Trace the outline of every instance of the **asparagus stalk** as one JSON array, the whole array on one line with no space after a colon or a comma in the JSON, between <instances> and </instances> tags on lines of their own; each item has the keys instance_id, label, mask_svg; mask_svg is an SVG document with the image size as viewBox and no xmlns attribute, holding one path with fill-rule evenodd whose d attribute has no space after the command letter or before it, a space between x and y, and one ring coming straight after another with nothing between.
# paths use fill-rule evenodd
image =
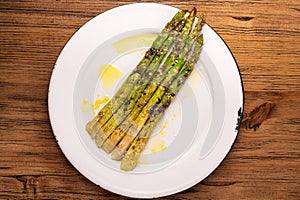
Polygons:
<instances>
[{"instance_id":1,"label":"asparagus stalk","mask_svg":"<svg viewBox=\"0 0 300 200\"><path fill-rule=\"evenodd\" d=\"M191 25L188 29L186 28L183 33L178 37L180 37L175 45L173 52L169 55L166 61L161 68L162 72L158 70L158 79L152 80L143 93L143 95L138 101L133 110L130 114L131 120L135 120L138 115L157 89L158 85L165 87L171 84L171 82L178 72L179 71L178 67L181 67L183 62L186 55L191 49L202 28L204 24L204 20L199 20L195 27L193 31L189 36L189 34L192 28ZM193 24L193 20L191 18L189 23Z\"/></svg>"},{"instance_id":2,"label":"asparagus stalk","mask_svg":"<svg viewBox=\"0 0 300 200\"><path fill-rule=\"evenodd\" d=\"M155 105L159 103L165 93L166 89L165 86L169 86L172 81L176 76L179 70L184 66L186 62L185 58L179 58L177 64L176 62L177 67L172 68L172 69L168 75L171 74L171 75L166 77L170 77L169 81L163 82L166 84L158 87L153 95L142 111L134 121L130 127L126 132L126 134L118 145L115 149L112 154L112 159L116 159L117 160L121 159L133 140L138 134L149 117L149 110L151 110ZM196 28L196 30L201 30L202 25L201 24L203 23L198 23L200 28ZM195 41L195 37L194 40L191 41ZM189 51L192 52L192 50Z\"/></svg>"},{"instance_id":3,"label":"asparagus stalk","mask_svg":"<svg viewBox=\"0 0 300 200\"><path fill-rule=\"evenodd\" d=\"M101 128L112 116L112 115L124 101L127 97L133 87L144 73L149 65L159 52L159 50L164 44L167 40L173 29L177 27L184 18L186 11L179 11L165 27L155 40L152 45L150 49L146 52L144 57L137 66L132 72L114 96L101 110L91 121L86 124L86 130L92 138L95 137L96 134Z\"/></svg>"},{"instance_id":4,"label":"asparagus stalk","mask_svg":"<svg viewBox=\"0 0 300 200\"><path fill-rule=\"evenodd\" d=\"M150 114L150 116L138 135L134 140L129 148L121 162L120 168L125 171L129 171L134 169L137 164L138 159L142 151L145 147L149 139L151 134L155 127L163 117L165 111L171 103L189 76L193 69L195 64L199 59L203 44L203 36L201 35L198 39L192 55L190 59L186 61L183 69L171 85L169 90L166 91L161 101Z\"/></svg>"},{"instance_id":5,"label":"asparagus stalk","mask_svg":"<svg viewBox=\"0 0 300 200\"><path fill-rule=\"evenodd\" d=\"M170 35L168 39L163 46L162 50L160 51L149 66L144 75L137 83L129 96L131 98L128 98L125 102L113 116L103 127L100 132L96 135L96 139L95 141L98 147L101 147L103 143L110 135L126 118L130 112L133 108L137 100L142 92L145 88L149 80L151 80L154 76L155 72L159 67L172 45L173 43L177 38L182 28L186 26L185 20L181 22L183 23L179 23L175 29Z\"/></svg>"},{"instance_id":6,"label":"asparagus stalk","mask_svg":"<svg viewBox=\"0 0 300 200\"><path fill-rule=\"evenodd\" d=\"M191 37L194 37L198 28L189 36L194 20L196 9L194 8L191 13L191 14L187 20L187 26L185 26L182 32L176 42L174 48L172 52L168 57L164 64L159 68L155 75L156 75L154 79L150 81L147 86L143 93L140 93L141 98L139 98L132 111L130 114L130 119L135 120L139 113L140 113L144 106L149 100L155 91L158 85L165 85L171 81L174 74L178 71L170 70L175 66L181 66L175 63L182 61L179 59L184 57L190 49L193 43L191 40Z\"/></svg>"},{"instance_id":7,"label":"asparagus stalk","mask_svg":"<svg viewBox=\"0 0 300 200\"><path fill-rule=\"evenodd\" d=\"M178 67L181 67L183 62L181 58L185 56L189 50L188 48L183 48L186 46L192 46L193 42L190 40L188 40L188 35L190 34L195 17L196 9L194 8L188 17L187 22L182 32L179 37L175 42L175 46L172 52L167 58L163 65L162 64L154 74L152 80L149 81L147 85L141 86L142 90L145 88L144 92L139 90L138 89L139 93L135 93L135 97L131 99L129 106L129 110L120 114L121 117L127 116L123 122L119 125L103 144L101 147L105 152L110 153L117 144L123 137L125 134L127 129L131 126L132 122L136 119L143 108L147 103L156 90L158 84L164 85L168 84L176 75L179 71ZM187 39L191 44L186 43ZM130 105L135 105L132 109ZM137 97L141 97L138 100ZM195 33L191 35L196 35ZM128 113L132 110L130 114ZM175 68L172 70L170 69Z\"/></svg>"},{"instance_id":8,"label":"asparagus stalk","mask_svg":"<svg viewBox=\"0 0 300 200\"><path fill-rule=\"evenodd\" d=\"M141 95L146 86L151 79L154 78L155 73L159 68L163 60L167 54L170 48L174 42L177 38L183 28L187 31L190 30L185 27L191 27L192 25L190 18L195 16L194 12L188 16L188 20L184 21L178 25L169 37L163 48L154 59L146 71L144 75L138 82L134 87L132 91L127 100L107 123L103 127L100 132L96 136L95 141L98 147L101 147L102 145L115 129L120 126L123 131L125 125L120 125L126 118L129 114L133 108L136 102Z\"/></svg>"}]
</instances>

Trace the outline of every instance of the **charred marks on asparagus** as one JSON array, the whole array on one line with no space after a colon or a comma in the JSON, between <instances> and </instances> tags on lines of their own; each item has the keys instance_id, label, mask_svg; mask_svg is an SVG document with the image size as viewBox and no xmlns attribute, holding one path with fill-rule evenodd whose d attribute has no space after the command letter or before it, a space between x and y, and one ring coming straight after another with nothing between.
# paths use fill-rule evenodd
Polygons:
<instances>
[{"instance_id":1,"label":"charred marks on asparagus","mask_svg":"<svg viewBox=\"0 0 300 200\"><path fill-rule=\"evenodd\" d=\"M241 123L241 127L248 129L252 129L255 131L258 129L263 122L264 121L269 118L269 116L274 108L275 107L275 103L269 102L265 102L253 109L249 114L245 114L244 118Z\"/></svg>"},{"instance_id":2,"label":"charred marks on asparagus","mask_svg":"<svg viewBox=\"0 0 300 200\"><path fill-rule=\"evenodd\" d=\"M144 57L146 58L144 59L151 59L149 58L155 54L157 50L153 47L152 47L148 50L147 50Z\"/></svg>"},{"instance_id":3,"label":"charred marks on asparagus","mask_svg":"<svg viewBox=\"0 0 300 200\"><path fill-rule=\"evenodd\" d=\"M150 107L149 112L148 110L149 115L152 115L157 107L157 105L153 105L155 106Z\"/></svg>"},{"instance_id":4,"label":"charred marks on asparagus","mask_svg":"<svg viewBox=\"0 0 300 200\"><path fill-rule=\"evenodd\" d=\"M99 112L98 115L100 118L103 116L103 112Z\"/></svg>"},{"instance_id":5,"label":"charred marks on asparagus","mask_svg":"<svg viewBox=\"0 0 300 200\"><path fill-rule=\"evenodd\" d=\"M144 58L149 60L150 59L151 51L151 47L150 49L146 51Z\"/></svg>"},{"instance_id":6,"label":"charred marks on asparagus","mask_svg":"<svg viewBox=\"0 0 300 200\"><path fill-rule=\"evenodd\" d=\"M156 60L158 60L158 58L162 55L163 51L162 49L161 49L157 51L157 55Z\"/></svg>"}]
</instances>

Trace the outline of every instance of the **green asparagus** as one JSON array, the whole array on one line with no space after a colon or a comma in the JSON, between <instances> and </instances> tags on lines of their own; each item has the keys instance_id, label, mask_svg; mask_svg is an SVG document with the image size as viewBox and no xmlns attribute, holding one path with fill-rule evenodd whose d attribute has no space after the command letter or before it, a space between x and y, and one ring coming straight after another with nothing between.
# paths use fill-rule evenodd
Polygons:
<instances>
[{"instance_id":1,"label":"green asparagus","mask_svg":"<svg viewBox=\"0 0 300 200\"><path fill-rule=\"evenodd\" d=\"M149 139L151 134L155 127L163 117L165 111L174 99L181 88L192 71L199 58L203 44L203 36L201 35L198 39L195 47L190 59L186 61L183 69L176 78L164 95L158 106L155 107L150 114L150 116L143 127L140 131L139 135L134 139L121 162L120 168L125 171L129 171L134 169L137 164L138 159L142 151L145 147Z\"/></svg>"},{"instance_id":2,"label":"green asparagus","mask_svg":"<svg viewBox=\"0 0 300 200\"><path fill-rule=\"evenodd\" d=\"M169 81L165 81L166 85L160 86L158 87L153 95L142 111L134 121L126 132L126 134L118 145L115 149L112 154L112 158L118 160L122 158L122 157L133 140L138 134L139 132L142 128L149 117L149 110L151 110L155 105L159 103L165 93L166 89L175 78L178 73L179 70L184 66L186 62L186 58L178 58L178 62L174 65L178 67L173 67L169 74L173 74L173 76L167 76L166 78L170 77ZM193 41L195 41L195 37Z\"/></svg>"},{"instance_id":3,"label":"green asparagus","mask_svg":"<svg viewBox=\"0 0 300 200\"><path fill-rule=\"evenodd\" d=\"M126 133L125 131L131 126L132 122L136 119L143 108L147 103L155 91L158 85L165 85L170 82L179 70L176 68L183 65L181 65L182 62L180 58L184 57L188 50L185 46L191 46L192 43L191 40L188 40L188 36L190 33L195 17L196 9L194 8L188 17L187 22L182 32L176 42L172 52L167 58L163 65L162 64L154 74L152 80L148 82L148 84L141 87L143 91L136 93L137 97L141 97L135 103L135 97L132 104L136 106L134 106L130 114L128 113L120 113L123 117L127 115L127 117L114 131L103 144L101 147L105 152L110 153L113 149ZM191 44L186 44L187 39ZM196 35L195 33L191 35ZM171 70L172 68L176 69Z\"/></svg>"},{"instance_id":4,"label":"green asparagus","mask_svg":"<svg viewBox=\"0 0 300 200\"><path fill-rule=\"evenodd\" d=\"M127 97L133 87L144 73L149 65L159 52L159 49L164 45L168 38L174 28L178 27L178 24L180 24L184 18L186 11L179 11L165 27L155 40L152 45L150 49L146 52L144 57L133 71L126 80L114 96L101 110L91 121L86 124L86 130L90 135L93 139L95 137L96 133L100 131L103 125L111 118L113 114L123 102Z\"/></svg>"},{"instance_id":5,"label":"green asparagus","mask_svg":"<svg viewBox=\"0 0 300 200\"><path fill-rule=\"evenodd\" d=\"M108 137L118 126L123 120L121 120L125 117L123 116L128 114L130 109L130 101L132 96L139 91L143 90L143 84L144 86L146 80L150 80L154 74L153 71L156 71L158 67L164 58L169 49L172 45L175 40L176 40L177 36L184 26L186 21L182 21L182 23L180 23L175 27L175 31L173 31L165 42L162 48L157 54L157 55L153 60L146 70L146 71L143 76L139 79L131 93L129 100L124 103L118 111L118 112L113 115L108 122L104 125L96 136L95 138L96 146L101 147L103 143Z\"/></svg>"}]
</instances>

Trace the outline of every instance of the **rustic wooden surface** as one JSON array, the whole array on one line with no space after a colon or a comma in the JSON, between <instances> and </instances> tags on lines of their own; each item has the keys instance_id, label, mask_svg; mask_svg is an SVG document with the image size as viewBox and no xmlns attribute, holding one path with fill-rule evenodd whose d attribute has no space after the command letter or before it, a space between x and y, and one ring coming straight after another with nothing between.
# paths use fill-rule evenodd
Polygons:
<instances>
[{"instance_id":1,"label":"rustic wooden surface","mask_svg":"<svg viewBox=\"0 0 300 200\"><path fill-rule=\"evenodd\" d=\"M168 199L300 199L300 53L300 0L272 0L182 1L170 0L159 2L183 9L189 9L194 5L205 14L207 21L224 39L232 51L238 63L244 83L245 99L245 111L240 132L231 152L218 168L208 177L200 183L189 189L178 194L166 197ZM20 1L10 0L0 0L0 131L0 199L123 199L124 197L114 194L95 185L79 173L65 158L55 140L50 126L47 108L48 85L54 64L61 50L73 33L91 18L111 8L134 2L129 0L118 1L90 0L83 1L75 0L24 0Z\"/></svg>"}]
</instances>

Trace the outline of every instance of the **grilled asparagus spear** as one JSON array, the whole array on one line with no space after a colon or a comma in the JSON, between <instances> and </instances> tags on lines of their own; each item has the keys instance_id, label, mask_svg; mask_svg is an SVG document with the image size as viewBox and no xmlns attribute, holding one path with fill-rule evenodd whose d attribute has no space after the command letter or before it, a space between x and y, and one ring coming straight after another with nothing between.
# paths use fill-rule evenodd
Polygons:
<instances>
[{"instance_id":1,"label":"grilled asparagus spear","mask_svg":"<svg viewBox=\"0 0 300 200\"><path fill-rule=\"evenodd\" d=\"M139 157L142 151L145 147L149 139L151 134L155 127L163 117L165 111L174 99L181 88L192 71L199 58L202 49L203 43L203 36L201 35L198 39L195 47L190 59L186 61L183 70L179 74L171 85L169 89L165 93L160 103L154 109L150 114L150 116L144 126L141 130L138 136L134 140L129 148L121 162L120 168L125 171L129 171L134 169L137 163Z\"/></svg>"},{"instance_id":2,"label":"grilled asparagus spear","mask_svg":"<svg viewBox=\"0 0 300 200\"><path fill-rule=\"evenodd\" d=\"M127 129L130 127L133 122L138 116L141 111L146 104L154 93L158 85L166 85L175 77L179 70L178 67L181 66L182 60L181 58L184 57L189 50L193 43L189 36L188 36L192 28L193 23L196 10L194 8L191 13L187 20L186 25L183 30L176 42L171 54L167 58L163 65L161 65L155 73L152 80L146 86L144 91L142 91L138 94L135 94L140 97L129 115L125 119L114 131L103 144L101 147L105 152L110 153L117 144L122 138L125 134ZM196 31L191 34L192 37L197 36ZM122 113L121 115L126 117L126 113ZM198 26L195 31L200 30Z\"/></svg>"},{"instance_id":3,"label":"grilled asparagus spear","mask_svg":"<svg viewBox=\"0 0 300 200\"><path fill-rule=\"evenodd\" d=\"M190 50L192 46L200 32L204 24L204 20L199 20L195 27L193 31L189 36L192 27L186 28L183 32L179 37L179 38L176 42L174 49L167 59L166 61L160 69L161 71L158 70L158 79L153 79L147 87L143 92L143 96L139 99L134 108L130 114L130 119L135 120L136 118L152 96L156 90L158 85L165 87L171 84L171 82L178 72L177 68L183 61L183 59ZM194 20L190 19L190 23L192 24Z\"/></svg>"},{"instance_id":4,"label":"grilled asparagus spear","mask_svg":"<svg viewBox=\"0 0 300 200\"><path fill-rule=\"evenodd\" d=\"M139 93L144 90L144 87L145 81L150 80L154 74L153 71L155 72L165 56L171 46L176 39L178 35L185 23L180 23L170 35L167 41L165 41L164 46L163 44L162 50L158 51L156 56L154 58L144 74L139 80L134 87L128 99L123 103L119 109L108 121L100 130L96 136L95 138L96 146L101 147L103 143L107 138L118 126L129 113L133 104L129 103L134 99L132 97L137 93Z\"/></svg>"},{"instance_id":5,"label":"grilled asparagus spear","mask_svg":"<svg viewBox=\"0 0 300 200\"><path fill-rule=\"evenodd\" d=\"M87 123L86 127L86 131L89 133L92 138L95 137L96 133L100 131L102 126L112 117L112 115L119 107L124 101L134 86L144 73L149 65L159 52L159 49L164 45L172 31L184 18L186 11L179 11L165 27L155 40L152 45L150 49L146 52L144 57L137 66L132 72L114 96L101 110L91 121Z\"/></svg>"},{"instance_id":6,"label":"grilled asparagus spear","mask_svg":"<svg viewBox=\"0 0 300 200\"><path fill-rule=\"evenodd\" d=\"M173 67L169 74L173 74L173 76L168 76L173 78L165 82L165 85L161 86L158 87L153 95L142 111L126 132L126 134L118 145L115 149L112 154L112 158L117 160L121 159L133 140L138 134L149 117L149 110L151 110L155 105L159 103L163 96L166 90L165 86L169 87L168 86L176 76L178 72L184 64L186 62L185 58L178 58L178 62L176 63L177 67ZM195 42L195 37L194 40Z\"/></svg>"},{"instance_id":7,"label":"grilled asparagus spear","mask_svg":"<svg viewBox=\"0 0 300 200\"><path fill-rule=\"evenodd\" d=\"M192 23L190 19L196 17L194 12L189 15L188 20L187 20L177 26L168 39L169 43L166 43L165 48L162 49L149 66L144 75L138 82L134 87L132 91L127 100L113 116L103 127L100 132L96 136L95 141L98 147L101 147L105 141L111 134L126 118L129 114L133 108L136 102L141 95L147 84L154 77L155 73L159 68L163 60L164 59L173 43L177 38L183 28L187 31L190 30L186 27L191 27ZM120 128L124 129L121 124Z\"/></svg>"}]
</instances>

